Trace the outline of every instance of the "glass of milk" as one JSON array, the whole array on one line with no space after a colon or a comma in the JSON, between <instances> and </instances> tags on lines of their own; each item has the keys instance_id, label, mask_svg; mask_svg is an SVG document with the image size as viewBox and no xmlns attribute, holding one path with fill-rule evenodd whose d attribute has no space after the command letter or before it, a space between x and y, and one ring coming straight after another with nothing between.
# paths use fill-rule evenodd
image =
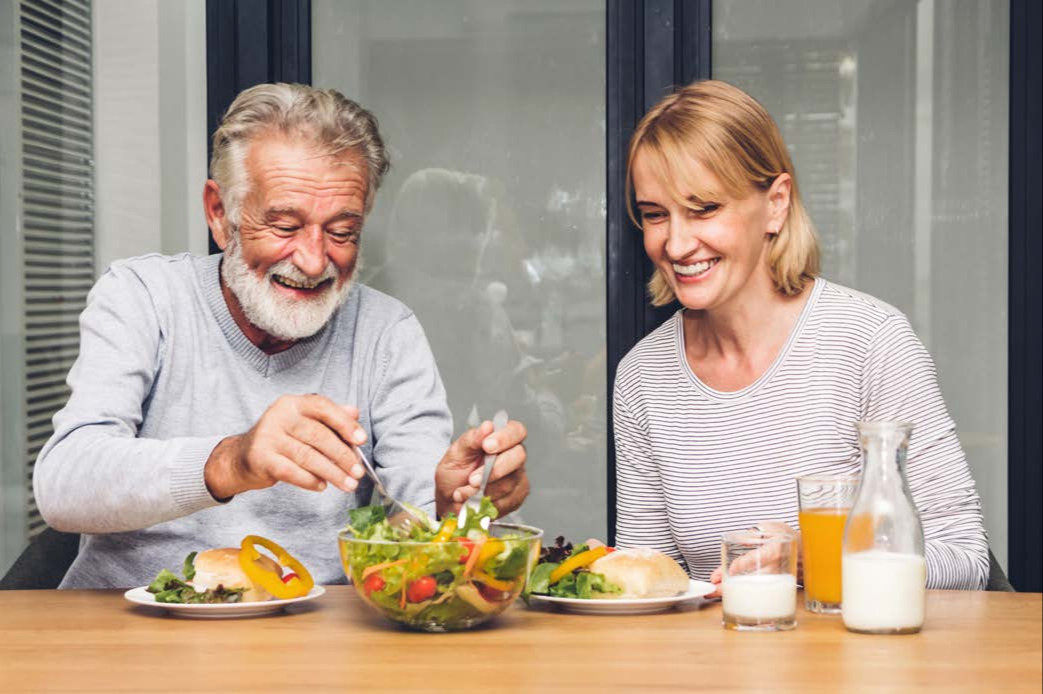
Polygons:
<instances>
[{"instance_id":1,"label":"glass of milk","mask_svg":"<svg viewBox=\"0 0 1043 694\"><path fill-rule=\"evenodd\" d=\"M723 614L723 624L726 628L745 631L776 631L793 629L796 625L796 606L797 586L796 579L798 544L796 533L766 533L755 530L729 532L722 537L722 558L723 576L721 585Z\"/></svg>"},{"instance_id":2,"label":"glass of milk","mask_svg":"<svg viewBox=\"0 0 1043 694\"><path fill-rule=\"evenodd\" d=\"M846 524L842 554L842 616L845 626L851 631L876 634L901 634L919 632L924 622L926 599L926 568L922 525L905 476L906 452L912 429L912 424L890 421L864 421L857 424L863 455L862 480Z\"/></svg>"}]
</instances>

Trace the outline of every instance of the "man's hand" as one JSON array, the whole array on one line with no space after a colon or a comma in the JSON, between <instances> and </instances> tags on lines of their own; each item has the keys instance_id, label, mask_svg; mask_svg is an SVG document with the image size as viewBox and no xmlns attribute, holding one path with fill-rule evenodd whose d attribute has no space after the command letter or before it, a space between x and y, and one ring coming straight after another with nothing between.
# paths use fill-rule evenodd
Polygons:
<instances>
[{"instance_id":1,"label":"man's hand","mask_svg":"<svg viewBox=\"0 0 1043 694\"><path fill-rule=\"evenodd\" d=\"M244 434L225 438L211 453L204 470L205 483L216 499L225 499L245 491L269 487L281 481L314 491L323 491L329 483L345 492L353 492L365 471L348 442L360 445L366 441L366 433L357 422L358 408L340 405L320 394L282 396L274 402L251 429Z\"/></svg>"},{"instance_id":2,"label":"man's hand","mask_svg":"<svg viewBox=\"0 0 1043 694\"><path fill-rule=\"evenodd\" d=\"M527 434L525 426L518 421L510 421L492 436L493 422L485 421L478 427L467 431L452 443L436 469L435 476L436 508L439 516L449 512L459 512L462 502L477 492L481 479L483 458L487 453L496 455L486 492L502 515L517 509L528 494L530 485L525 469L526 453L523 442Z\"/></svg>"}]
</instances>

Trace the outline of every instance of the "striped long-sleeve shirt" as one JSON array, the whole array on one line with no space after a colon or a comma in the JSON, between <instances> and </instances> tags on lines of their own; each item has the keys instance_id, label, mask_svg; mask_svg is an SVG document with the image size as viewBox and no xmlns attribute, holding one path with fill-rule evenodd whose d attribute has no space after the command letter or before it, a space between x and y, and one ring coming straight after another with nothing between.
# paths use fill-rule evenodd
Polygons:
<instances>
[{"instance_id":1,"label":"striped long-sleeve shirt","mask_svg":"<svg viewBox=\"0 0 1043 694\"><path fill-rule=\"evenodd\" d=\"M684 563L693 577L706 578L720 563L720 537L725 531L746 528L759 521L780 520L797 528L798 505L795 479L802 475L861 472L861 453L854 423L866 419L907 421L915 424L908 451L906 475L924 527L929 588L983 589L988 575L988 553L979 496L938 386L933 361L904 316L894 308L858 292L818 278L788 340L771 366L752 384L736 392L719 392L701 382L685 360L683 323L680 311L636 345L620 363L614 387L614 420L617 485L617 546L652 546Z\"/></svg>"}]
</instances>

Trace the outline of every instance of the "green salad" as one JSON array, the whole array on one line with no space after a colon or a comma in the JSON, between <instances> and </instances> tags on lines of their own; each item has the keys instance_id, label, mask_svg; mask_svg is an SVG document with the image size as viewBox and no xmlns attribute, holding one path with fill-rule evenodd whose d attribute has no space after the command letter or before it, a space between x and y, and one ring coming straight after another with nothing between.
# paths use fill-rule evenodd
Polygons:
<instances>
[{"instance_id":1,"label":"green salad","mask_svg":"<svg viewBox=\"0 0 1043 694\"><path fill-rule=\"evenodd\" d=\"M463 629L476 624L501 611L521 593L539 546L539 532L526 534L520 530L490 526L499 513L489 498L484 498L478 511L467 514L466 521L461 527L455 514L448 514L440 522L412 523L406 532L392 525L379 504L352 510L346 532L341 534L341 551L346 571L361 596L392 619L406 625L429 630Z\"/></svg>"},{"instance_id":2,"label":"green salad","mask_svg":"<svg viewBox=\"0 0 1043 694\"><path fill-rule=\"evenodd\" d=\"M601 545L592 547L585 543L574 547L560 535L554 544L543 549L537 565L533 571L526 589L526 599L529 594L548 595L554 597L587 599L611 597L622 593L622 588L608 581L604 575L589 571L589 565L601 557L614 551L614 548Z\"/></svg>"},{"instance_id":3,"label":"green salad","mask_svg":"<svg viewBox=\"0 0 1043 694\"><path fill-rule=\"evenodd\" d=\"M183 579L167 569L162 569L153 581L146 587L147 592L154 594L156 603L187 603L191 604L210 603L240 603L247 588L229 588L219 585L215 588L199 591L189 583L195 576L195 569L194 562L197 552L191 552L183 562Z\"/></svg>"}]
</instances>

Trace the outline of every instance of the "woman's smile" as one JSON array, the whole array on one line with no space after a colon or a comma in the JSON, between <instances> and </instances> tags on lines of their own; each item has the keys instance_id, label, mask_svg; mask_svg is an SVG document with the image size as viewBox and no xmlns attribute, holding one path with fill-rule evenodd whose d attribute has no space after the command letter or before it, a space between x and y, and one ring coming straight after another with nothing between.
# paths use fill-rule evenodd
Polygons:
<instances>
[{"instance_id":1,"label":"woman's smile","mask_svg":"<svg viewBox=\"0 0 1043 694\"><path fill-rule=\"evenodd\" d=\"M714 273L712 271L722 258L714 257L703 260L685 263L672 263L672 268L677 281L684 284L690 284L704 281Z\"/></svg>"}]
</instances>

